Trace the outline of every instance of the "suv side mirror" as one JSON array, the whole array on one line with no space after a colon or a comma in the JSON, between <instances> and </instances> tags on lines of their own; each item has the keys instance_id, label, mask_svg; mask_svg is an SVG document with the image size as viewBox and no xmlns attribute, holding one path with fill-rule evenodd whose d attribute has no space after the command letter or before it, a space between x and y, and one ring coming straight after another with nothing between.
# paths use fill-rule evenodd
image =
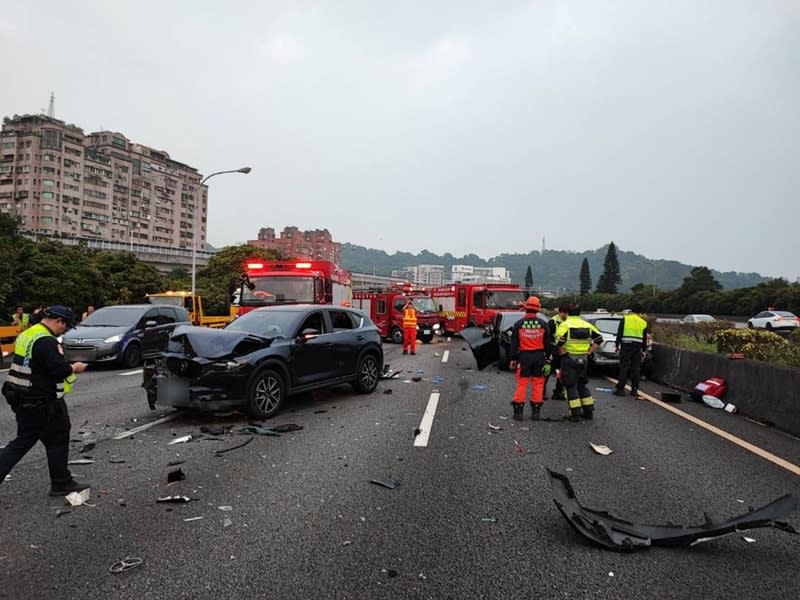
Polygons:
<instances>
[{"instance_id":1,"label":"suv side mirror","mask_svg":"<svg viewBox=\"0 0 800 600\"><path fill-rule=\"evenodd\" d=\"M320 334L319 330L311 328L307 328L302 331L298 336L297 341L303 343L315 338Z\"/></svg>"}]
</instances>

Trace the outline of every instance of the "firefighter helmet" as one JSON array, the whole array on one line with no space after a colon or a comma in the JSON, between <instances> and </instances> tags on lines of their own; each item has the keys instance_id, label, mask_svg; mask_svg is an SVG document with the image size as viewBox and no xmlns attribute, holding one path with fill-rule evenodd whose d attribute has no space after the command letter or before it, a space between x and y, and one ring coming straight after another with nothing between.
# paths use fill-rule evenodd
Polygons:
<instances>
[{"instance_id":1,"label":"firefighter helmet","mask_svg":"<svg viewBox=\"0 0 800 600\"><path fill-rule=\"evenodd\" d=\"M524 307L526 311L533 312L538 312L541 308L541 304L539 298L535 296L530 296L526 301Z\"/></svg>"}]
</instances>

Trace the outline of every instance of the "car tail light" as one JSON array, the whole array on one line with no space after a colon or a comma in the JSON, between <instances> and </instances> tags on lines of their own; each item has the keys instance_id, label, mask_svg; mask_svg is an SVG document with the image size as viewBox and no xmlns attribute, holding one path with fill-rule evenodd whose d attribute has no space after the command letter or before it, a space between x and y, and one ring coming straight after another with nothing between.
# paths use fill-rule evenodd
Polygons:
<instances>
[{"instance_id":1,"label":"car tail light","mask_svg":"<svg viewBox=\"0 0 800 600\"><path fill-rule=\"evenodd\" d=\"M777 321L781 321L782 319L782 317L780 316L775 316L774 320L775 319Z\"/></svg>"}]
</instances>

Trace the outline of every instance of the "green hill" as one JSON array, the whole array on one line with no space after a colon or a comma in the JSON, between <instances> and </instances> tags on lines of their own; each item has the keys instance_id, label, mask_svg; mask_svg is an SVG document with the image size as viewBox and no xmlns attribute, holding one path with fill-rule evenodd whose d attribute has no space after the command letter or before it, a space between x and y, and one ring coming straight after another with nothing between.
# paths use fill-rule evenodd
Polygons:
<instances>
[{"instance_id":1,"label":"green hill","mask_svg":"<svg viewBox=\"0 0 800 600\"><path fill-rule=\"evenodd\" d=\"M578 252L547 250L543 253L536 251L525 254L504 254L487 260L473 254L456 258L448 252L442 256L424 250L417 255L400 251L390 255L384 251L346 243L342 246L342 266L350 271L390 276L392 270L414 265L427 264L441 264L448 273L453 264L506 267L511 273L512 281L522 284L528 265L533 268L535 289L564 290L577 290L579 286L579 274L582 261L587 257L590 268L593 288L602 272L607 246L594 250ZM676 261L660 259L650 259L635 253L621 250L617 247L622 279L621 291L628 291L634 285L641 283L650 286L655 282L657 288L667 290L679 287L694 266L710 266L706 265L688 265ZM715 278L726 290L754 286L770 279L755 273L721 272L711 269Z\"/></svg>"}]
</instances>

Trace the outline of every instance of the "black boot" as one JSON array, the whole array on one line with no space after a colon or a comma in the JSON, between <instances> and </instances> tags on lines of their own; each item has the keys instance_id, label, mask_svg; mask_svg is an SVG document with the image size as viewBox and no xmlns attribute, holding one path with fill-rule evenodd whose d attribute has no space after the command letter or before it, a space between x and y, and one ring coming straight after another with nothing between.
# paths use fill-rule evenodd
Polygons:
<instances>
[{"instance_id":1,"label":"black boot","mask_svg":"<svg viewBox=\"0 0 800 600\"><path fill-rule=\"evenodd\" d=\"M616 396L624 396L625 394L624 388L620 388L618 387L614 389L613 394Z\"/></svg>"},{"instance_id":2,"label":"black boot","mask_svg":"<svg viewBox=\"0 0 800 600\"><path fill-rule=\"evenodd\" d=\"M541 404L531 403L532 412L531 417L533 421L540 421Z\"/></svg>"},{"instance_id":3,"label":"black boot","mask_svg":"<svg viewBox=\"0 0 800 600\"><path fill-rule=\"evenodd\" d=\"M630 392L630 396L634 398L639 398L638 389L636 388L632 388Z\"/></svg>"},{"instance_id":4,"label":"black boot","mask_svg":"<svg viewBox=\"0 0 800 600\"><path fill-rule=\"evenodd\" d=\"M592 420L593 418L594 407L592 406L584 406L582 410L582 417L587 420Z\"/></svg>"},{"instance_id":5,"label":"black boot","mask_svg":"<svg viewBox=\"0 0 800 600\"><path fill-rule=\"evenodd\" d=\"M79 492L90 487L89 484L79 482L73 479L64 483L52 483L50 492L49 493L50 496L65 496L73 492Z\"/></svg>"},{"instance_id":6,"label":"black boot","mask_svg":"<svg viewBox=\"0 0 800 600\"><path fill-rule=\"evenodd\" d=\"M563 400L564 398L563 390L560 386L556 386L552 394L551 399L556 400Z\"/></svg>"},{"instance_id":7,"label":"black boot","mask_svg":"<svg viewBox=\"0 0 800 600\"><path fill-rule=\"evenodd\" d=\"M522 421L523 419L524 404L520 403L513 403L513 419L518 421Z\"/></svg>"}]
</instances>

